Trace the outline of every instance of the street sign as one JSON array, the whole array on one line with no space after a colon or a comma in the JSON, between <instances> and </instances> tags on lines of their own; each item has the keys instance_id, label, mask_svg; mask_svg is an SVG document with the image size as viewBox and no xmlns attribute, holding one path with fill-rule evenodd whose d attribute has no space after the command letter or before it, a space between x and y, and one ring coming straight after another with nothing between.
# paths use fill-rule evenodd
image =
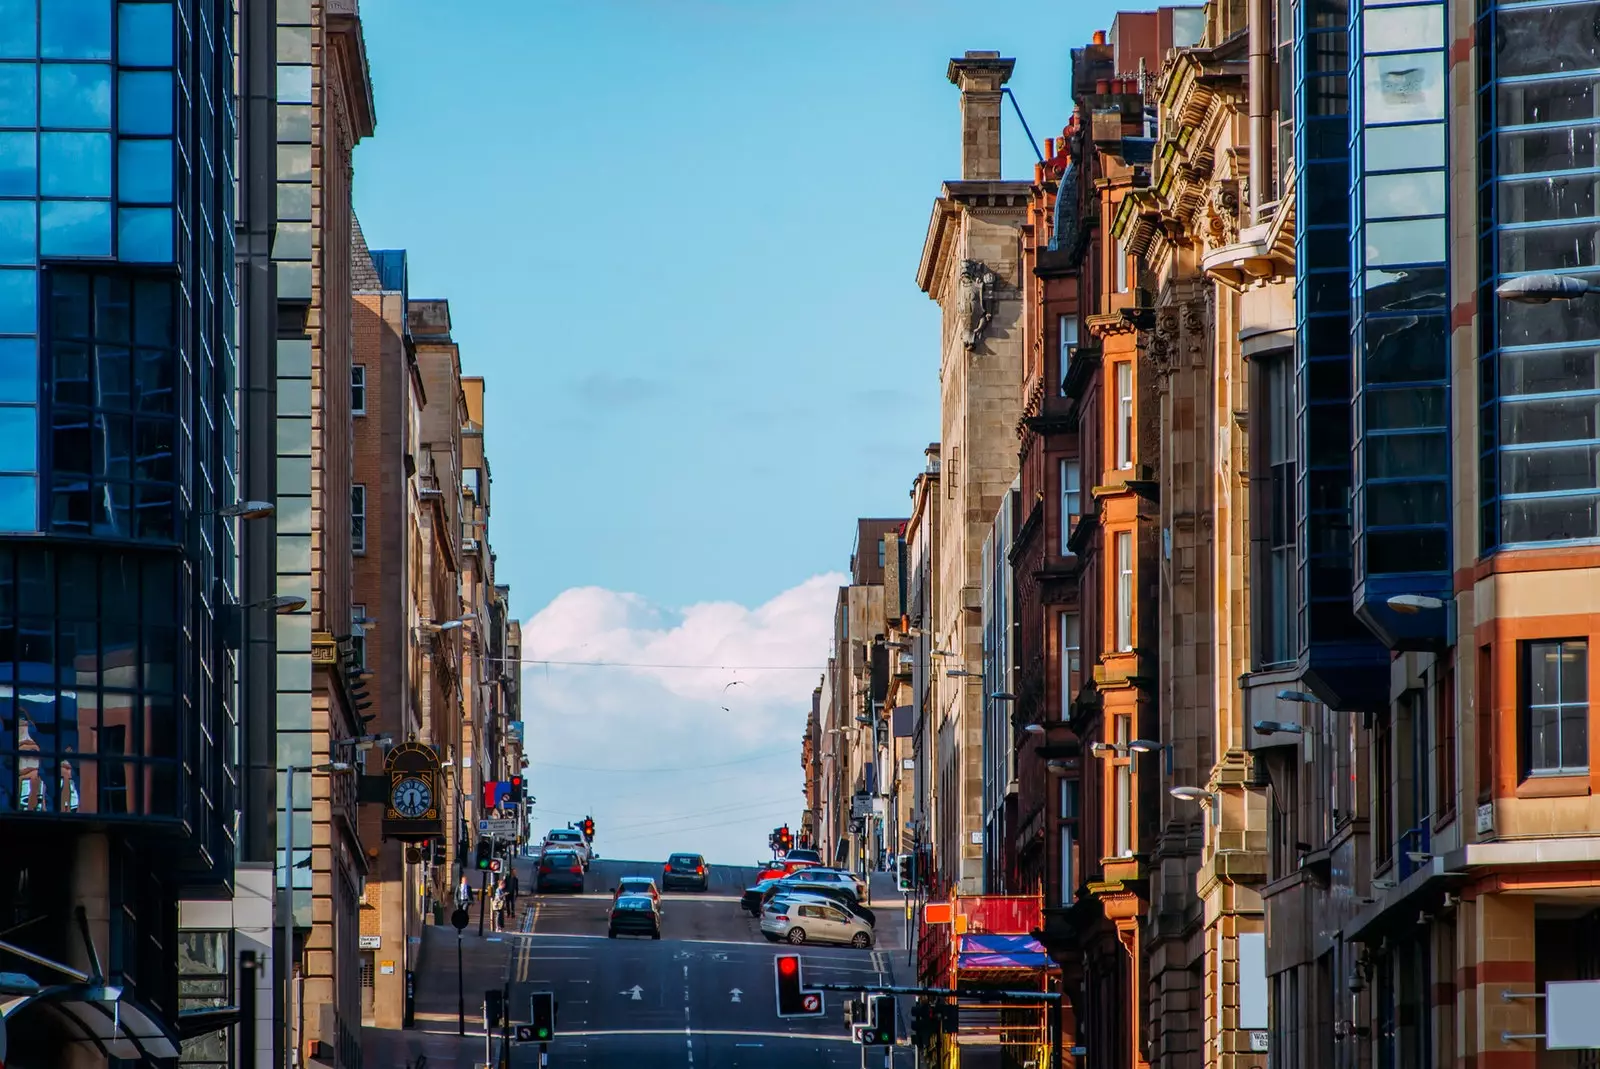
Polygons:
<instances>
[{"instance_id":1,"label":"street sign","mask_svg":"<svg viewBox=\"0 0 1600 1069\"><path fill-rule=\"evenodd\" d=\"M486 836L507 837L515 836L517 829L517 820L508 818L500 819L481 819L477 821L477 830L480 837Z\"/></svg>"},{"instance_id":2,"label":"street sign","mask_svg":"<svg viewBox=\"0 0 1600 1069\"><path fill-rule=\"evenodd\" d=\"M451 924L458 932L463 931L470 923L470 915L467 909L463 907L459 907L451 914Z\"/></svg>"},{"instance_id":3,"label":"street sign","mask_svg":"<svg viewBox=\"0 0 1600 1069\"><path fill-rule=\"evenodd\" d=\"M535 1029L533 1025L529 1024L519 1024L515 1026L515 1033L514 1038L517 1043L531 1042L535 1041Z\"/></svg>"}]
</instances>

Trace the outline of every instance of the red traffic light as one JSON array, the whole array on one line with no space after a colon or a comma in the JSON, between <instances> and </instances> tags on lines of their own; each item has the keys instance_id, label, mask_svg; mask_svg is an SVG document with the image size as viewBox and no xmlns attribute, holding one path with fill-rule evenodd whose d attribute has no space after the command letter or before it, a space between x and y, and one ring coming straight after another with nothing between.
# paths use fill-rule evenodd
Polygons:
<instances>
[{"instance_id":1,"label":"red traffic light","mask_svg":"<svg viewBox=\"0 0 1600 1069\"><path fill-rule=\"evenodd\" d=\"M799 966L797 957L787 956L781 956L777 958L779 972L784 975L789 975L797 972Z\"/></svg>"}]
</instances>

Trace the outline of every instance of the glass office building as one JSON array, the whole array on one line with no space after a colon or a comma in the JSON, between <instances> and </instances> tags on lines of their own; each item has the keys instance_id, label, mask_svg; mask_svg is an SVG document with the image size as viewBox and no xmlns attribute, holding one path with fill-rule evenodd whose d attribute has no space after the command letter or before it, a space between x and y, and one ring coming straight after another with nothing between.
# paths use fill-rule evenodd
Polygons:
<instances>
[{"instance_id":1,"label":"glass office building","mask_svg":"<svg viewBox=\"0 0 1600 1069\"><path fill-rule=\"evenodd\" d=\"M233 875L237 781L235 700L236 558L233 523L218 513L236 499L233 7L219 0L0 0L0 839L33 846L0 856L0 909L49 955L62 955L71 932L70 903L103 894L111 920L109 971L162 1011L176 1006L176 900L226 892ZM98 892L78 873L89 839L103 846L107 860Z\"/></svg>"}]
</instances>

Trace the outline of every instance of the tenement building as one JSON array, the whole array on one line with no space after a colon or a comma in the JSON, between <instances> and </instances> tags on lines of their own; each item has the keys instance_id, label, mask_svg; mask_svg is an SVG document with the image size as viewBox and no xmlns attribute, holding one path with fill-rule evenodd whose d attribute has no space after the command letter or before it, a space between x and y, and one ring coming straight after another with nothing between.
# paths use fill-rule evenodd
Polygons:
<instances>
[{"instance_id":1,"label":"tenement building","mask_svg":"<svg viewBox=\"0 0 1600 1069\"><path fill-rule=\"evenodd\" d=\"M231 973L231 931L179 941L179 900L228 899L233 889L239 797L235 691L241 616L271 608L239 602L235 231L233 19L231 5L204 1L64 3L7 3L0 25L0 359L0 844L0 973L6 974L9 1066L36 1069L107 1065L109 1052L72 1023L71 1012L119 1016L125 1034L116 1056L170 1062L180 1053L181 973Z\"/></svg>"}]
</instances>

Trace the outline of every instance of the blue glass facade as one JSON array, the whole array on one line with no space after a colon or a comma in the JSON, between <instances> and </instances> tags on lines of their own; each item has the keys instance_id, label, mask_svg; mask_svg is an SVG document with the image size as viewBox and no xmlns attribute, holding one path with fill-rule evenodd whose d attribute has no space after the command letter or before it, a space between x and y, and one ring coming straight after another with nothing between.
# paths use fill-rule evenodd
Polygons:
<instances>
[{"instance_id":1,"label":"blue glass facade","mask_svg":"<svg viewBox=\"0 0 1600 1069\"><path fill-rule=\"evenodd\" d=\"M216 512L238 498L235 329L232 4L218 0L0 0L0 813L17 820L67 816L99 822L158 821L186 834L163 863L166 876L196 883L231 879L236 803L235 657L224 637L238 586L234 523Z\"/></svg>"},{"instance_id":2,"label":"blue glass facade","mask_svg":"<svg viewBox=\"0 0 1600 1069\"><path fill-rule=\"evenodd\" d=\"M1387 653L1352 612L1352 474L1351 385L1349 84L1348 6L1346 0L1305 0L1291 8L1294 20L1294 147L1292 167L1296 206L1296 388L1300 451L1297 539L1301 590L1299 632L1306 685L1332 708L1374 708L1387 698Z\"/></svg>"},{"instance_id":3,"label":"blue glass facade","mask_svg":"<svg viewBox=\"0 0 1600 1069\"><path fill-rule=\"evenodd\" d=\"M1382 0L1357 0L1350 13L1351 54L1361 58L1351 75L1351 282L1349 291L1354 380L1353 586L1357 616L1392 649L1445 640L1445 610L1399 613L1387 601L1402 593L1448 600L1452 594L1449 414L1449 331L1446 270L1447 180L1445 14L1443 2L1395 4Z\"/></svg>"},{"instance_id":4,"label":"blue glass facade","mask_svg":"<svg viewBox=\"0 0 1600 1069\"><path fill-rule=\"evenodd\" d=\"M1539 305L1496 300L1493 289L1508 278L1547 271L1600 283L1600 154L1596 148L1600 124L1600 43L1595 34L1595 4L1566 2L1515 3L1485 0L1479 33L1480 192L1480 267L1481 539L1483 548L1589 540L1600 536L1600 302L1594 296Z\"/></svg>"}]
</instances>

